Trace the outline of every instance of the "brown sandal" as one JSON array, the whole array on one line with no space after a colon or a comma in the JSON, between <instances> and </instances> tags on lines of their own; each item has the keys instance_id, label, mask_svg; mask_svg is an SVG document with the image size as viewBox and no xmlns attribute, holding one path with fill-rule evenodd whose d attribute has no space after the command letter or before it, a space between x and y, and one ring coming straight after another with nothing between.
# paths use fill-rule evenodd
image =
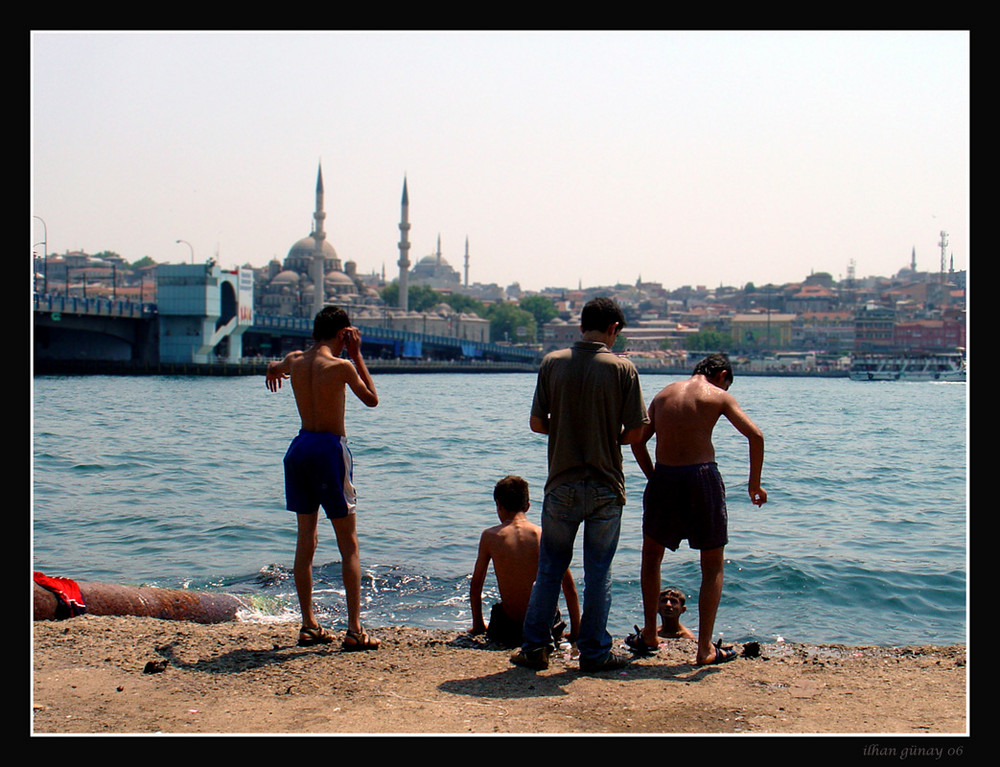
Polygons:
<instances>
[{"instance_id":1,"label":"brown sandal","mask_svg":"<svg viewBox=\"0 0 1000 767\"><path fill-rule=\"evenodd\" d=\"M304 626L300 628L298 646L306 647L321 644L328 644L333 642L335 637L331 634L321 627L312 628Z\"/></svg>"},{"instance_id":2,"label":"brown sandal","mask_svg":"<svg viewBox=\"0 0 1000 767\"><path fill-rule=\"evenodd\" d=\"M376 650L380 647L380 640L370 637L362 628L361 633L348 630L342 645L342 650L346 652ZM352 641L348 645L348 640Z\"/></svg>"}]
</instances>

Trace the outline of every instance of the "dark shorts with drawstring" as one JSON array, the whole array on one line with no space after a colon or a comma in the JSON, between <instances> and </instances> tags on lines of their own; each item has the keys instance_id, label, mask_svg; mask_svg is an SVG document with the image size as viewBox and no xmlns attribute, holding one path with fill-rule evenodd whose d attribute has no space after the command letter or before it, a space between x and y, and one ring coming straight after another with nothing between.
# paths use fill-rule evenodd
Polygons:
<instances>
[{"instance_id":1,"label":"dark shorts with drawstring","mask_svg":"<svg viewBox=\"0 0 1000 767\"><path fill-rule=\"evenodd\" d=\"M728 520L724 484L716 462L679 466L655 464L653 477L648 481L643 497L642 532L669 550L676 551L681 540L687 539L691 548L704 550L717 548L728 544Z\"/></svg>"}]
</instances>

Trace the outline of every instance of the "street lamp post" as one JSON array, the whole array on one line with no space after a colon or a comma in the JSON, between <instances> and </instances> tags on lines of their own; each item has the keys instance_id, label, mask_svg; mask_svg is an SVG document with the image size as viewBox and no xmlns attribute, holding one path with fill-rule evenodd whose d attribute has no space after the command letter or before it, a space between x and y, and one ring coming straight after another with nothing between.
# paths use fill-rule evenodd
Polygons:
<instances>
[{"instance_id":1,"label":"street lamp post","mask_svg":"<svg viewBox=\"0 0 1000 767\"><path fill-rule=\"evenodd\" d=\"M45 221L38 215L32 217L42 222L43 228L43 240L40 244L44 245L43 254L43 293L47 295L47 226ZM32 266L34 272L34 263Z\"/></svg>"},{"instance_id":2,"label":"street lamp post","mask_svg":"<svg viewBox=\"0 0 1000 767\"><path fill-rule=\"evenodd\" d=\"M194 250L192 245L188 241L181 239L177 239L176 242L177 244L184 243L189 247L191 256L191 260L192 266L194 263Z\"/></svg>"}]
</instances>

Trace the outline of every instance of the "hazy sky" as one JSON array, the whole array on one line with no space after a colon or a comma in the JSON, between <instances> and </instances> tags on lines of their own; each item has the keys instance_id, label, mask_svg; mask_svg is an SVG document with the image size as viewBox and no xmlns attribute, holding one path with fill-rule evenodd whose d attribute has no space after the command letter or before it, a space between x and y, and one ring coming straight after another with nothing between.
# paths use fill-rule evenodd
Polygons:
<instances>
[{"instance_id":1,"label":"hazy sky","mask_svg":"<svg viewBox=\"0 0 1000 767\"><path fill-rule=\"evenodd\" d=\"M397 273L400 203L404 174L409 186L411 261L431 253L440 234L443 257L461 271L466 236L470 247L470 281L534 288L657 281L668 287L798 281L819 270L844 278L853 259L857 276L890 275L909 263L914 246L921 271L940 267L939 231L946 230L956 270L969 267L969 36L966 32L168 33L69 33L36 33L32 39L32 212L47 224L47 252L114 250L130 261L147 255L160 262L189 262L191 242L197 262L216 256L224 267L265 264L311 231L317 165L323 163L327 236L343 261L355 260L359 271ZM32 244L44 239L40 222L32 219Z\"/></svg>"}]
</instances>

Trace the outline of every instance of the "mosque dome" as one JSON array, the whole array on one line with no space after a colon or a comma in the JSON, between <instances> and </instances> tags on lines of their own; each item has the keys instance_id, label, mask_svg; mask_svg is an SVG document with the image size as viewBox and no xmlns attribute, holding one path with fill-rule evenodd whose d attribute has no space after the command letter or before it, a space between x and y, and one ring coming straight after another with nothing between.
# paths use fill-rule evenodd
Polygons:
<instances>
[{"instance_id":1,"label":"mosque dome","mask_svg":"<svg viewBox=\"0 0 1000 767\"><path fill-rule=\"evenodd\" d=\"M346 285L354 286L354 282L350 278L350 277L343 272L337 271L333 271L326 274L323 281L327 284L339 285L348 286Z\"/></svg>"},{"instance_id":2,"label":"mosque dome","mask_svg":"<svg viewBox=\"0 0 1000 767\"><path fill-rule=\"evenodd\" d=\"M311 260L318 249L316 238L311 235L299 239L290 249L285 261L286 268L294 268L292 265L305 259ZM322 252L325 259L330 260L338 260L337 254L334 248L330 242L324 238L322 241Z\"/></svg>"},{"instance_id":3,"label":"mosque dome","mask_svg":"<svg viewBox=\"0 0 1000 767\"><path fill-rule=\"evenodd\" d=\"M449 262L443 257L436 254L430 254L418 260L418 265L422 265L432 267L443 266L445 267L450 266Z\"/></svg>"},{"instance_id":4,"label":"mosque dome","mask_svg":"<svg viewBox=\"0 0 1000 767\"><path fill-rule=\"evenodd\" d=\"M278 273L271 281L271 285L296 284L299 282L300 277L299 273L289 269L287 269Z\"/></svg>"},{"instance_id":5,"label":"mosque dome","mask_svg":"<svg viewBox=\"0 0 1000 767\"><path fill-rule=\"evenodd\" d=\"M334 270L326 273L324 277L324 289L327 294L344 295L358 293L357 287L352 279L343 272Z\"/></svg>"}]
</instances>

